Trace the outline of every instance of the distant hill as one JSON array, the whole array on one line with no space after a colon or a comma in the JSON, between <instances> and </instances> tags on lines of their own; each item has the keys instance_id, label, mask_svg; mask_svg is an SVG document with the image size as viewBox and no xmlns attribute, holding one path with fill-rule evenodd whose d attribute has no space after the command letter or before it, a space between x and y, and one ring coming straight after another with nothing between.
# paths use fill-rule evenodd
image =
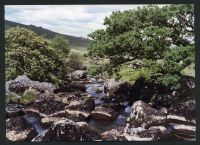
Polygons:
<instances>
[{"instance_id":1,"label":"distant hill","mask_svg":"<svg viewBox=\"0 0 200 145\"><path fill-rule=\"evenodd\" d=\"M47 39L51 39L58 35L62 36L68 40L71 46L71 47L80 48L86 48L89 44L92 41L86 38L78 37L62 34L55 32L52 31L44 28L33 25L26 25L10 21L6 20L5 21L5 29L8 29L9 28L18 26L30 29L32 30L39 35L44 35Z\"/></svg>"}]
</instances>

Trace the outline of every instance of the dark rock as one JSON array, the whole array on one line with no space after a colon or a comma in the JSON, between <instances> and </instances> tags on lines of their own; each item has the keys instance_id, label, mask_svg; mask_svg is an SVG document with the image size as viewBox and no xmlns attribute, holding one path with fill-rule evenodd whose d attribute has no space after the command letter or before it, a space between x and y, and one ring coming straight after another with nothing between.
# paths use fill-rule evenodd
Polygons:
<instances>
[{"instance_id":1,"label":"dark rock","mask_svg":"<svg viewBox=\"0 0 200 145\"><path fill-rule=\"evenodd\" d=\"M156 109L160 109L164 107L167 108L168 108L178 100L178 98L174 97L169 93L167 94L161 94L155 95L157 96L153 99L152 100L152 107Z\"/></svg>"},{"instance_id":2,"label":"dark rock","mask_svg":"<svg viewBox=\"0 0 200 145\"><path fill-rule=\"evenodd\" d=\"M67 113L71 114L72 115L78 116L84 119L84 118L88 118L90 115L91 111L95 109L95 103L93 99L92 98L88 98L88 99L77 101L72 101L69 105L65 107Z\"/></svg>"},{"instance_id":3,"label":"dark rock","mask_svg":"<svg viewBox=\"0 0 200 145\"><path fill-rule=\"evenodd\" d=\"M97 135L97 131L95 130L96 129L90 126L85 122L81 121L83 122L76 122L76 124L79 128L83 135L84 134L91 134L89 135L93 136Z\"/></svg>"},{"instance_id":4,"label":"dark rock","mask_svg":"<svg viewBox=\"0 0 200 145\"><path fill-rule=\"evenodd\" d=\"M169 114L181 116L187 117L185 118L191 120L191 119L195 119L196 105L196 104L195 100L190 100L188 101L172 105L169 109L168 112L169 110Z\"/></svg>"},{"instance_id":5,"label":"dark rock","mask_svg":"<svg viewBox=\"0 0 200 145\"><path fill-rule=\"evenodd\" d=\"M124 102L133 100L131 99L132 85L128 82L125 81L117 82L113 79L109 79L111 80L107 80L104 84L104 93L108 94L107 95L107 97L105 99L108 101L106 102L115 103L117 107L118 109L118 106L123 106Z\"/></svg>"},{"instance_id":6,"label":"dark rock","mask_svg":"<svg viewBox=\"0 0 200 145\"><path fill-rule=\"evenodd\" d=\"M32 141L91 141L92 139L90 135L91 134L86 133L85 129L84 132L81 127L71 120L63 118L57 122L56 122L46 131L34 138Z\"/></svg>"},{"instance_id":7,"label":"dark rock","mask_svg":"<svg viewBox=\"0 0 200 145\"><path fill-rule=\"evenodd\" d=\"M25 113L22 108L18 107L18 105L14 104L7 104L6 107L6 118L14 117L19 116L24 116L25 114Z\"/></svg>"},{"instance_id":8,"label":"dark rock","mask_svg":"<svg viewBox=\"0 0 200 145\"><path fill-rule=\"evenodd\" d=\"M37 131L36 130L32 125L27 122L25 118L21 117L13 117L6 120L6 136L7 140L14 141L30 141L37 135Z\"/></svg>"},{"instance_id":9,"label":"dark rock","mask_svg":"<svg viewBox=\"0 0 200 145\"><path fill-rule=\"evenodd\" d=\"M61 101L51 100L42 100L44 101L37 102L33 105L40 111L38 112L48 115L56 112L62 110L64 110L65 105Z\"/></svg>"},{"instance_id":10,"label":"dark rock","mask_svg":"<svg viewBox=\"0 0 200 145\"><path fill-rule=\"evenodd\" d=\"M86 89L85 85L79 82L71 82L73 83L69 83L69 84L54 90L54 94L55 92L56 94L62 92L73 92L80 91L85 92L86 90Z\"/></svg>"},{"instance_id":11,"label":"dark rock","mask_svg":"<svg viewBox=\"0 0 200 145\"><path fill-rule=\"evenodd\" d=\"M100 107L96 107L94 111L91 112L91 116L96 119L99 120L113 121L113 120L117 118L118 114L116 111L110 108Z\"/></svg>"},{"instance_id":12,"label":"dark rock","mask_svg":"<svg viewBox=\"0 0 200 145\"><path fill-rule=\"evenodd\" d=\"M15 80L11 80L7 82L6 83L6 96L7 96L12 92L16 93L20 95L24 93L25 90L32 89L37 91L39 93L37 94L41 94L44 96L42 97L48 98L53 96L54 98L53 89L54 91L56 87L53 84L45 82L33 81L29 79L26 75L21 75L23 76L18 76ZM52 95L49 95L50 94Z\"/></svg>"}]
</instances>

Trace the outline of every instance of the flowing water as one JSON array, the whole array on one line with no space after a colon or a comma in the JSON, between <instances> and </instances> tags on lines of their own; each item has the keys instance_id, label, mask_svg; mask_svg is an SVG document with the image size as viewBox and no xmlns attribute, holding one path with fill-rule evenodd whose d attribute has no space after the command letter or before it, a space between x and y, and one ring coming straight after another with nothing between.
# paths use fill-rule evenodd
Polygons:
<instances>
[{"instance_id":1,"label":"flowing water","mask_svg":"<svg viewBox=\"0 0 200 145\"><path fill-rule=\"evenodd\" d=\"M130 106L127 105L125 109L120 111L119 115L118 116L115 120L111 122L112 121L100 121L93 119L91 119L88 123L89 125L93 127L100 133L101 133L108 130L116 128L124 124L125 124L127 118L130 113L131 109ZM86 91L88 95L89 96L93 97L95 101L95 106L98 106L102 104L104 102L99 98L106 96L106 94L104 92L104 85L103 83L99 83L94 79L93 78L93 83L89 84L86 85ZM95 91L98 90L98 92Z\"/></svg>"},{"instance_id":2,"label":"flowing water","mask_svg":"<svg viewBox=\"0 0 200 145\"><path fill-rule=\"evenodd\" d=\"M34 126L38 134L40 134L44 131L47 130L43 127L42 127L41 123L40 118L35 116L35 115L30 114L26 114L24 117L28 122Z\"/></svg>"}]
</instances>

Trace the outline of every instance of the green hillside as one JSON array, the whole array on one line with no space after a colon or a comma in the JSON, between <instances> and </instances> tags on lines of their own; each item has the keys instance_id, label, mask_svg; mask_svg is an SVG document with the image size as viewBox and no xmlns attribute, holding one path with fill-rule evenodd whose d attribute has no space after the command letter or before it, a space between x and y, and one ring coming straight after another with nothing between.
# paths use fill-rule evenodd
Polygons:
<instances>
[{"instance_id":1,"label":"green hillside","mask_svg":"<svg viewBox=\"0 0 200 145\"><path fill-rule=\"evenodd\" d=\"M51 39L58 35L62 36L68 40L71 46L71 47L76 48L86 49L86 48L91 41L92 40L90 40L86 38L78 37L67 35L62 34L55 32L52 31L44 28L33 25L26 25L10 21L6 20L5 21L5 29L7 29L11 27L15 27L18 26L30 29L37 33L38 35L42 35L46 36L47 39Z\"/></svg>"}]
</instances>

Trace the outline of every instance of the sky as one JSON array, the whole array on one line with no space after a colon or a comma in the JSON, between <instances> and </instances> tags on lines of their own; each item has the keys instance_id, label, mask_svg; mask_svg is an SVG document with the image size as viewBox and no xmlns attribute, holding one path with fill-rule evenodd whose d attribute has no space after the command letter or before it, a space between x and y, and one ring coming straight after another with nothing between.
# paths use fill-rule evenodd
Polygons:
<instances>
[{"instance_id":1,"label":"sky","mask_svg":"<svg viewBox=\"0 0 200 145\"><path fill-rule=\"evenodd\" d=\"M96 30L97 29L103 29L106 27L103 25L104 19L105 17L110 15L113 11L122 11L130 9L135 9L139 6L145 6L143 5L8 5L6 6L5 7L5 19L8 20L28 25L32 24L33 25L40 26L42 27L59 33L64 34L81 37L87 37L88 34Z\"/></svg>"}]
</instances>

